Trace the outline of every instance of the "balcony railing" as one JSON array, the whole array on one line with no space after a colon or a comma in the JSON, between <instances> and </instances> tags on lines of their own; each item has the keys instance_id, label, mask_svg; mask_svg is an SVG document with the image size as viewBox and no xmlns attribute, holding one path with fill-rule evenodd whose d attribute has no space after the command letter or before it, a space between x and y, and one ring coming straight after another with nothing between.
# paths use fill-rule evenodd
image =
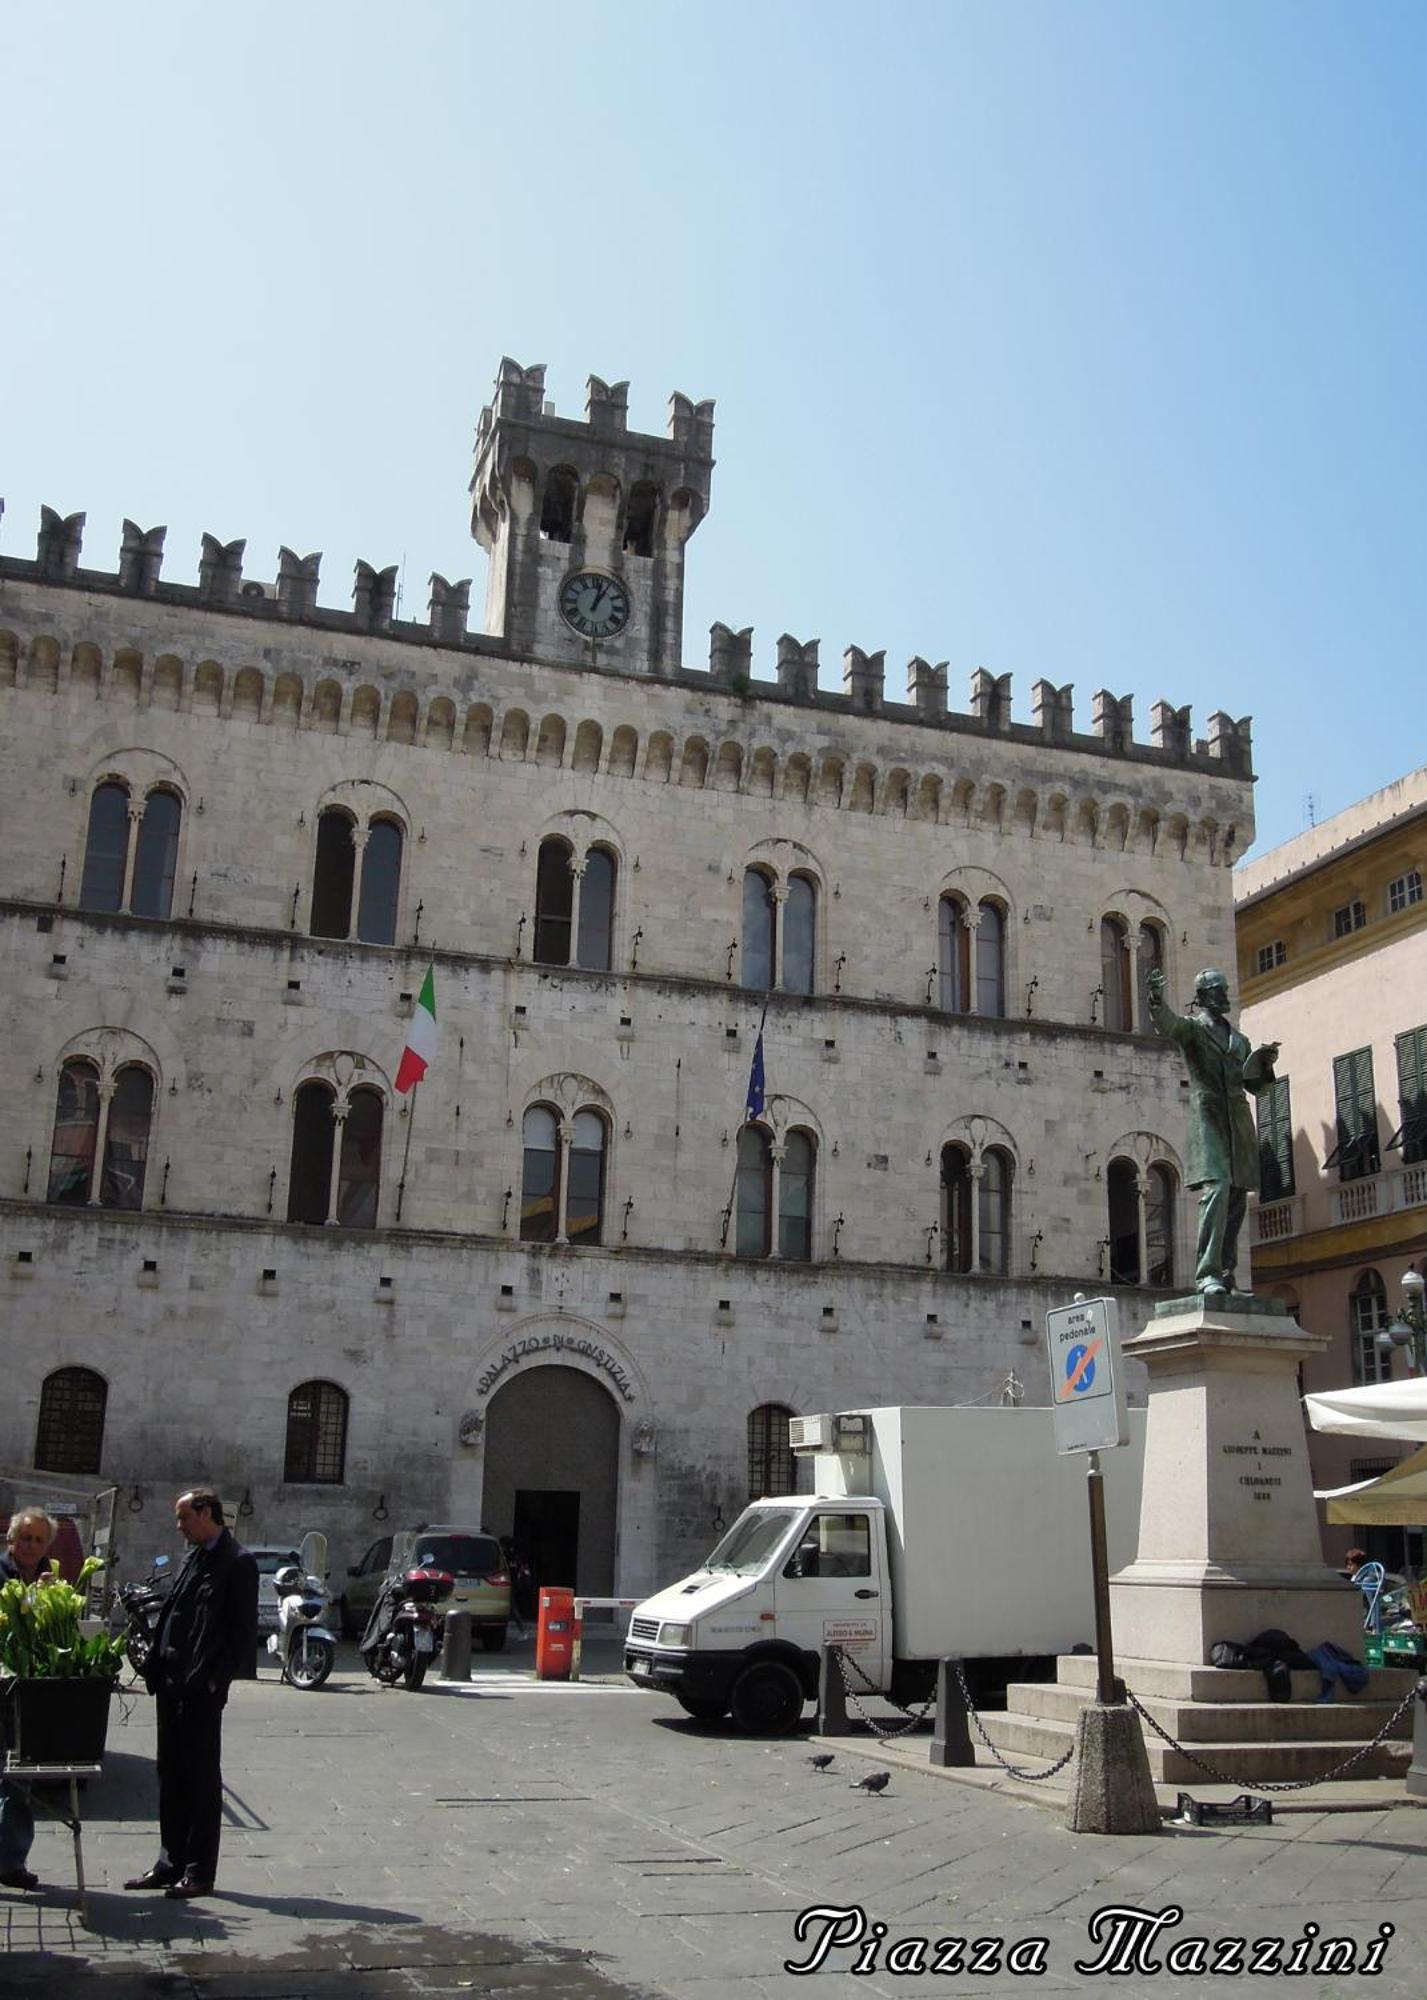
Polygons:
<instances>
[{"instance_id":1,"label":"balcony railing","mask_svg":"<svg viewBox=\"0 0 1427 2000\"><path fill-rule=\"evenodd\" d=\"M1427 1162L1419 1162L1333 1185L1325 1182L1305 1192L1253 1207L1250 1238L1255 1245L1278 1243L1310 1231L1377 1218L1427 1205Z\"/></svg>"}]
</instances>

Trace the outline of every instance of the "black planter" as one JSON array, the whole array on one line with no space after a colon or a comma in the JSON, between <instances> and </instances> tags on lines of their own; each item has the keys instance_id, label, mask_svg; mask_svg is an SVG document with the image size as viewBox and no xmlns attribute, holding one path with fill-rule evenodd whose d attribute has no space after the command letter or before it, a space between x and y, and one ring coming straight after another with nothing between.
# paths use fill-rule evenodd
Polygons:
<instances>
[{"instance_id":1,"label":"black planter","mask_svg":"<svg viewBox=\"0 0 1427 2000\"><path fill-rule=\"evenodd\" d=\"M15 1679L7 1685L5 1700L5 1740L16 1763L35 1764L98 1763L106 1744L110 1698L115 1683L105 1675L73 1678Z\"/></svg>"}]
</instances>

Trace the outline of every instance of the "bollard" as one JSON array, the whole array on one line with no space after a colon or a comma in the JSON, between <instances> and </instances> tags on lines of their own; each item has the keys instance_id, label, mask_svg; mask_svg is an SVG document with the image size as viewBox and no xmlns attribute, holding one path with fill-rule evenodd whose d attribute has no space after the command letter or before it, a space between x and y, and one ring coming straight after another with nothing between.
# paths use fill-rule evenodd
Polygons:
<instances>
[{"instance_id":1,"label":"bollard","mask_svg":"<svg viewBox=\"0 0 1427 2000\"><path fill-rule=\"evenodd\" d=\"M821 1736L842 1736L850 1733L850 1724L846 1706L846 1695L838 1658L838 1647L825 1645L821 1650L816 1731Z\"/></svg>"},{"instance_id":2,"label":"bollard","mask_svg":"<svg viewBox=\"0 0 1427 2000\"><path fill-rule=\"evenodd\" d=\"M944 1658L938 1661L936 1711L934 1734L928 1751L928 1763L940 1767L971 1766L976 1762L969 1731L967 1710L953 1660Z\"/></svg>"},{"instance_id":3,"label":"bollard","mask_svg":"<svg viewBox=\"0 0 1427 2000\"><path fill-rule=\"evenodd\" d=\"M443 1681L469 1681L471 1668L471 1618L469 1612L461 1609L451 1609L444 1615L440 1676Z\"/></svg>"},{"instance_id":4,"label":"bollard","mask_svg":"<svg viewBox=\"0 0 1427 2000\"><path fill-rule=\"evenodd\" d=\"M536 1644L536 1675L538 1680L569 1679L574 1637L574 1592L568 1588L545 1586L539 1590Z\"/></svg>"},{"instance_id":5,"label":"bollard","mask_svg":"<svg viewBox=\"0 0 1427 2000\"><path fill-rule=\"evenodd\" d=\"M1411 1762L1405 1778L1405 1791L1414 1796L1427 1796L1427 1677L1418 1680L1416 1691L1417 1698L1413 1711L1413 1746Z\"/></svg>"}]
</instances>

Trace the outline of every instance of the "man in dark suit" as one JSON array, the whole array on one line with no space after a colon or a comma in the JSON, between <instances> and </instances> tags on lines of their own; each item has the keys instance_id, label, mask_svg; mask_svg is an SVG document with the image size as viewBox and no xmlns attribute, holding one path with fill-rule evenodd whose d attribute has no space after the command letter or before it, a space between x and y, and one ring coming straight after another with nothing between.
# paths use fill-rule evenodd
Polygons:
<instances>
[{"instance_id":1,"label":"man in dark suit","mask_svg":"<svg viewBox=\"0 0 1427 2000\"><path fill-rule=\"evenodd\" d=\"M161 1851L156 1865L124 1885L131 1889L163 1889L171 1900L210 1894L216 1877L221 1819L221 1723L229 1685L256 1643L258 1574L255 1558L240 1546L225 1525L221 1500L212 1488L197 1487L180 1496L175 1505L176 1526L191 1550L163 1609L144 1671L145 1684L157 1700L157 1754Z\"/></svg>"},{"instance_id":2,"label":"man in dark suit","mask_svg":"<svg viewBox=\"0 0 1427 2000\"><path fill-rule=\"evenodd\" d=\"M1228 983L1223 973L1209 967L1196 977L1193 1007L1186 1017L1177 1014L1166 1004L1164 973L1152 968L1147 977L1148 1010L1157 1033L1180 1047L1189 1075L1191 1094L1186 1182L1201 1191L1195 1290L1210 1297L1235 1291L1238 1239L1250 1192L1259 1185L1259 1155L1255 1125L1245 1092L1256 1098L1273 1088L1277 1042L1252 1049L1246 1037L1230 1024Z\"/></svg>"}]
</instances>

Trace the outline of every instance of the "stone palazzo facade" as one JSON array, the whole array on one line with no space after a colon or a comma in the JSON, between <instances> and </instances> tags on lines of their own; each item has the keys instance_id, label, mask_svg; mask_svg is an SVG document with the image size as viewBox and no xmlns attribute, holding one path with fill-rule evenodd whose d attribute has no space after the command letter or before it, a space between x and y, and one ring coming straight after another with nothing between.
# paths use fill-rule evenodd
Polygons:
<instances>
[{"instance_id":1,"label":"stone palazzo facade","mask_svg":"<svg viewBox=\"0 0 1427 2000\"><path fill-rule=\"evenodd\" d=\"M275 584L245 576L243 544L205 536L197 586L163 580L164 531L126 523L117 571L83 562L83 516L44 511L35 561L0 561L0 929L9 1052L0 1083L0 1286L7 1393L0 1411L0 1469L28 1486L118 1484L127 1568L168 1542L168 1495L200 1475L219 1481L253 1542L323 1528L340 1566L399 1525L445 1518L515 1535L546 1580L636 1595L676 1574L755 1493L786 1483L785 1414L879 1402L1044 1399L1043 1312L1078 1293L1124 1288L1127 1327L1187 1276L1193 1200L1180 1186L1186 1096L1177 1055L1147 1032L1142 976L1156 962L1180 995L1200 965L1233 963L1232 862L1253 838L1249 725L1157 704L1148 743L1135 741L1130 701L1097 693L1090 732L1076 730L1070 688L1035 684L1030 722L1012 720L1010 678L973 674L967 713L949 710L946 665L912 660L904 700L887 695L883 654L847 648L840 695L818 687L817 642L782 637L770 679L747 631L715 625L707 670L682 666L683 563L711 491L713 406L673 397L667 438L628 430L624 386L591 381L584 421L554 416L540 370L506 362L477 432L472 529L489 557L486 630L467 630L469 583L432 577L426 621L397 618L395 569L358 564L351 612L318 603L319 557L282 550ZM440 1047L414 1098L392 1087L426 969L432 967ZM760 1030L763 1090L746 1116Z\"/></svg>"}]
</instances>

